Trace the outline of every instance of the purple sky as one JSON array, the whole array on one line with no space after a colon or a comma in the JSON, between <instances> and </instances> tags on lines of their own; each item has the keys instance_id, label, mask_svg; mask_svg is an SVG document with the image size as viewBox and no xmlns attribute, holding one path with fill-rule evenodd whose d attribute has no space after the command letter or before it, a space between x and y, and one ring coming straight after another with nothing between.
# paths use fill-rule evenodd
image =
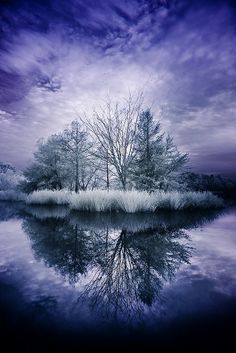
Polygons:
<instances>
[{"instance_id":1,"label":"purple sky","mask_svg":"<svg viewBox=\"0 0 236 353\"><path fill-rule=\"evenodd\" d=\"M79 114L85 111L89 113L102 104L108 95L113 99L120 99L135 91L144 90L146 102L161 121L163 129L171 134L181 151L189 152L192 171L208 173L219 173L236 177L236 9L231 1L149 0L46 0L38 1L4 0L0 5L0 161L12 163L23 169L32 157L36 141L62 129Z\"/></svg>"}]
</instances>

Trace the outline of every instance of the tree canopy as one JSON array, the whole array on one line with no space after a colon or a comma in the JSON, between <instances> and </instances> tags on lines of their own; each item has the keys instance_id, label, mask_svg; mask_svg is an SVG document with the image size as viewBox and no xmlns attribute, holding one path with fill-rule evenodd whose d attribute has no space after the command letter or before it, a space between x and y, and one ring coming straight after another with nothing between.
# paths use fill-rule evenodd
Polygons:
<instances>
[{"instance_id":1,"label":"tree canopy","mask_svg":"<svg viewBox=\"0 0 236 353\"><path fill-rule=\"evenodd\" d=\"M60 189L65 188L78 192L82 190L97 188L114 188L146 190L152 192L158 189L168 190L178 188L179 175L187 161L187 155L178 151L172 137L161 132L160 122L155 119L150 109L142 110L142 96L135 98L131 97L122 104L117 103L113 105L109 102L94 114L93 118L76 119L61 133L52 135L46 140L40 140L32 163L25 171L26 183L24 183L24 190L29 191L40 189Z\"/></svg>"}]
</instances>

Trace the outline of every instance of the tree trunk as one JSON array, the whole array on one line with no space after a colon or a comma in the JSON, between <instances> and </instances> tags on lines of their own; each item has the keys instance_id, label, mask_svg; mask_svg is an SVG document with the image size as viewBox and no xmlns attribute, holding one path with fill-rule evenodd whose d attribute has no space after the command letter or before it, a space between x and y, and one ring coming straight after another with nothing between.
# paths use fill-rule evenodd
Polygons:
<instances>
[{"instance_id":1,"label":"tree trunk","mask_svg":"<svg viewBox=\"0 0 236 353\"><path fill-rule=\"evenodd\" d=\"M75 192L78 193L78 156L76 156L76 169L75 184Z\"/></svg>"},{"instance_id":2,"label":"tree trunk","mask_svg":"<svg viewBox=\"0 0 236 353\"><path fill-rule=\"evenodd\" d=\"M108 152L107 150L107 154L106 167L106 178L107 190L109 191L110 186L109 175L109 167L108 156Z\"/></svg>"},{"instance_id":3,"label":"tree trunk","mask_svg":"<svg viewBox=\"0 0 236 353\"><path fill-rule=\"evenodd\" d=\"M123 190L126 191L126 178L124 175L121 180Z\"/></svg>"},{"instance_id":4,"label":"tree trunk","mask_svg":"<svg viewBox=\"0 0 236 353\"><path fill-rule=\"evenodd\" d=\"M76 125L76 157L75 155L76 159L76 169L75 184L75 192L78 193L78 174L79 170L78 172L79 167L78 158L78 125Z\"/></svg>"}]
</instances>

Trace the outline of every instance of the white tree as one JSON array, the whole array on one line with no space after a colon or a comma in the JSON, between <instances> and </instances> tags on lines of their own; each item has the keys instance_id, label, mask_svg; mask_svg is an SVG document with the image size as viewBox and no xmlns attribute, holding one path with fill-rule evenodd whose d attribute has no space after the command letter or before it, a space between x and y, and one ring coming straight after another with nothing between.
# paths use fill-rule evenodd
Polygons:
<instances>
[{"instance_id":1,"label":"white tree","mask_svg":"<svg viewBox=\"0 0 236 353\"><path fill-rule=\"evenodd\" d=\"M108 100L105 105L95 112L92 120L82 118L73 121L62 133L49 137L47 141L39 141L38 148L34 155L34 163L24 172L28 182L25 188L29 191L41 188L60 189L65 187L75 191L91 189L101 185L101 181L105 179L108 191L114 178L124 190L133 185L138 189L152 191L159 188L164 189L175 188L178 180L178 175L187 160L187 155L179 152L171 137L160 133L160 124L155 120L150 110L142 111L143 96L140 94L134 97L130 95L122 104L118 103L113 104Z\"/></svg>"},{"instance_id":2,"label":"white tree","mask_svg":"<svg viewBox=\"0 0 236 353\"><path fill-rule=\"evenodd\" d=\"M157 188L156 181L156 170L155 159L157 155L161 155L163 151L163 134L160 133L160 123L157 121L155 121L153 115L149 109L141 113L138 120L136 136L135 143L135 149L136 153L133 168L133 178L135 185L137 189L146 190L150 192L155 190Z\"/></svg>"},{"instance_id":3,"label":"white tree","mask_svg":"<svg viewBox=\"0 0 236 353\"><path fill-rule=\"evenodd\" d=\"M0 162L0 191L11 190L16 189L21 181L24 179L22 174L18 171L11 165Z\"/></svg>"},{"instance_id":4,"label":"white tree","mask_svg":"<svg viewBox=\"0 0 236 353\"><path fill-rule=\"evenodd\" d=\"M159 188L163 189L176 188L177 186L178 173L187 161L187 155L179 152L172 139L169 135L165 138L164 134L160 132L160 125L159 121L155 121L153 114L152 114L149 109L140 114L137 126L135 145L136 154L133 166L133 178L137 189L152 191Z\"/></svg>"},{"instance_id":5,"label":"white tree","mask_svg":"<svg viewBox=\"0 0 236 353\"><path fill-rule=\"evenodd\" d=\"M86 125L91 133L96 138L98 145L98 150L95 154L103 163L103 169L106 170L106 180L107 188L109 188L110 180L110 174L114 174L120 182L123 189L126 190L129 176L135 155L135 140L138 118L141 110L142 100L143 102L142 94L135 97L131 96L121 104L117 103L113 104L109 101L107 101L105 106L100 108L100 110L95 112L93 121L86 121Z\"/></svg>"},{"instance_id":6,"label":"white tree","mask_svg":"<svg viewBox=\"0 0 236 353\"><path fill-rule=\"evenodd\" d=\"M174 143L173 138L168 135L163 141L163 148L160 154L155 154L155 173L158 187L165 190L172 189L177 189L179 186L179 179L180 173L185 165L188 159L188 155L186 153L182 153L178 150L176 145Z\"/></svg>"},{"instance_id":7,"label":"white tree","mask_svg":"<svg viewBox=\"0 0 236 353\"><path fill-rule=\"evenodd\" d=\"M26 178L26 183L23 183L22 188L26 191L32 191L38 189L59 189L64 188L73 189L76 193L80 190L85 190L89 187L92 188L96 186L98 165L95 163L92 151L92 144L88 139L87 131L82 126L81 121L75 120L61 133L50 137L45 141L41 140L38 143L38 148L34 155L34 162L25 170L24 174Z\"/></svg>"},{"instance_id":8,"label":"white tree","mask_svg":"<svg viewBox=\"0 0 236 353\"><path fill-rule=\"evenodd\" d=\"M65 184L69 172L65 170L63 163L63 155L60 140L58 135L52 135L45 141L41 139L38 142L37 150L34 154L34 160L28 168L24 171L24 175L26 178L26 182L22 186L25 191L31 191L42 188L56 189L60 189L66 186Z\"/></svg>"},{"instance_id":9,"label":"white tree","mask_svg":"<svg viewBox=\"0 0 236 353\"><path fill-rule=\"evenodd\" d=\"M90 185L92 189L96 184L96 173L98 169L98 166L95 162L93 156L93 146L91 141L89 141L88 136L86 129L82 126L82 122L77 119L73 121L68 128L63 131L60 135L60 140L61 148L64 153L64 163L70 171L70 176L75 192L78 192L80 190L86 190Z\"/></svg>"}]
</instances>

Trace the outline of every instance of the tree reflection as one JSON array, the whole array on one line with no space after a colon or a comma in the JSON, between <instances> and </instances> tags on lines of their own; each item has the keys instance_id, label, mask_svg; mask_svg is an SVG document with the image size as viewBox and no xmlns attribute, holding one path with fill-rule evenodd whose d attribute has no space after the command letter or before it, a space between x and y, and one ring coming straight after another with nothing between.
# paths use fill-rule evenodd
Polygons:
<instances>
[{"instance_id":1,"label":"tree reflection","mask_svg":"<svg viewBox=\"0 0 236 353\"><path fill-rule=\"evenodd\" d=\"M90 242L87 241L87 235L85 231L80 229L77 225L71 225L66 220L56 219L50 219L38 220L35 218L26 218L23 223L23 229L28 235L31 241L31 245L36 259L40 260L42 259L47 266L52 267L63 276L63 278L71 284L75 284L78 280L80 274L86 273L87 267L91 259L91 255Z\"/></svg>"},{"instance_id":2,"label":"tree reflection","mask_svg":"<svg viewBox=\"0 0 236 353\"><path fill-rule=\"evenodd\" d=\"M64 218L62 210L58 210L58 216L56 210L44 210L35 208L30 215L28 209L23 222L23 228L29 236L35 256L39 260L43 260L47 266L53 267L65 280L74 285L80 283L81 275L86 283L79 295L78 302L85 301L93 308L109 315L130 317L136 314L142 313L145 308L150 307L159 298L164 282L173 278L180 265L189 262L191 255L190 239L185 230L197 226L216 217L217 213L194 214L192 218L187 214L175 214L174 218L167 215L139 215L103 215L84 214L70 215L66 214Z\"/></svg>"},{"instance_id":3,"label":"tree reflection","mask_svg":"<svg viewBox=\"0 0 236 353\"><path fill-rule=\"evenodd\" d=\"M154 301L159 295L164 281L172 278L175 272L182 263L188 263L191 253L191 248L187 242L188 237L184 231L162 227L155 229L147 229L142 231L134 232L128 231L124 229L120 231L111 231L105 234L97 251L94 261L93 272L93 276L79 299L85 299L89 298L92 306L97 308L101 308L110 315L112 313L116 316L124 313L129 316L143 311L145 305L151 306Z\"/></svg>"}]
</instances>

